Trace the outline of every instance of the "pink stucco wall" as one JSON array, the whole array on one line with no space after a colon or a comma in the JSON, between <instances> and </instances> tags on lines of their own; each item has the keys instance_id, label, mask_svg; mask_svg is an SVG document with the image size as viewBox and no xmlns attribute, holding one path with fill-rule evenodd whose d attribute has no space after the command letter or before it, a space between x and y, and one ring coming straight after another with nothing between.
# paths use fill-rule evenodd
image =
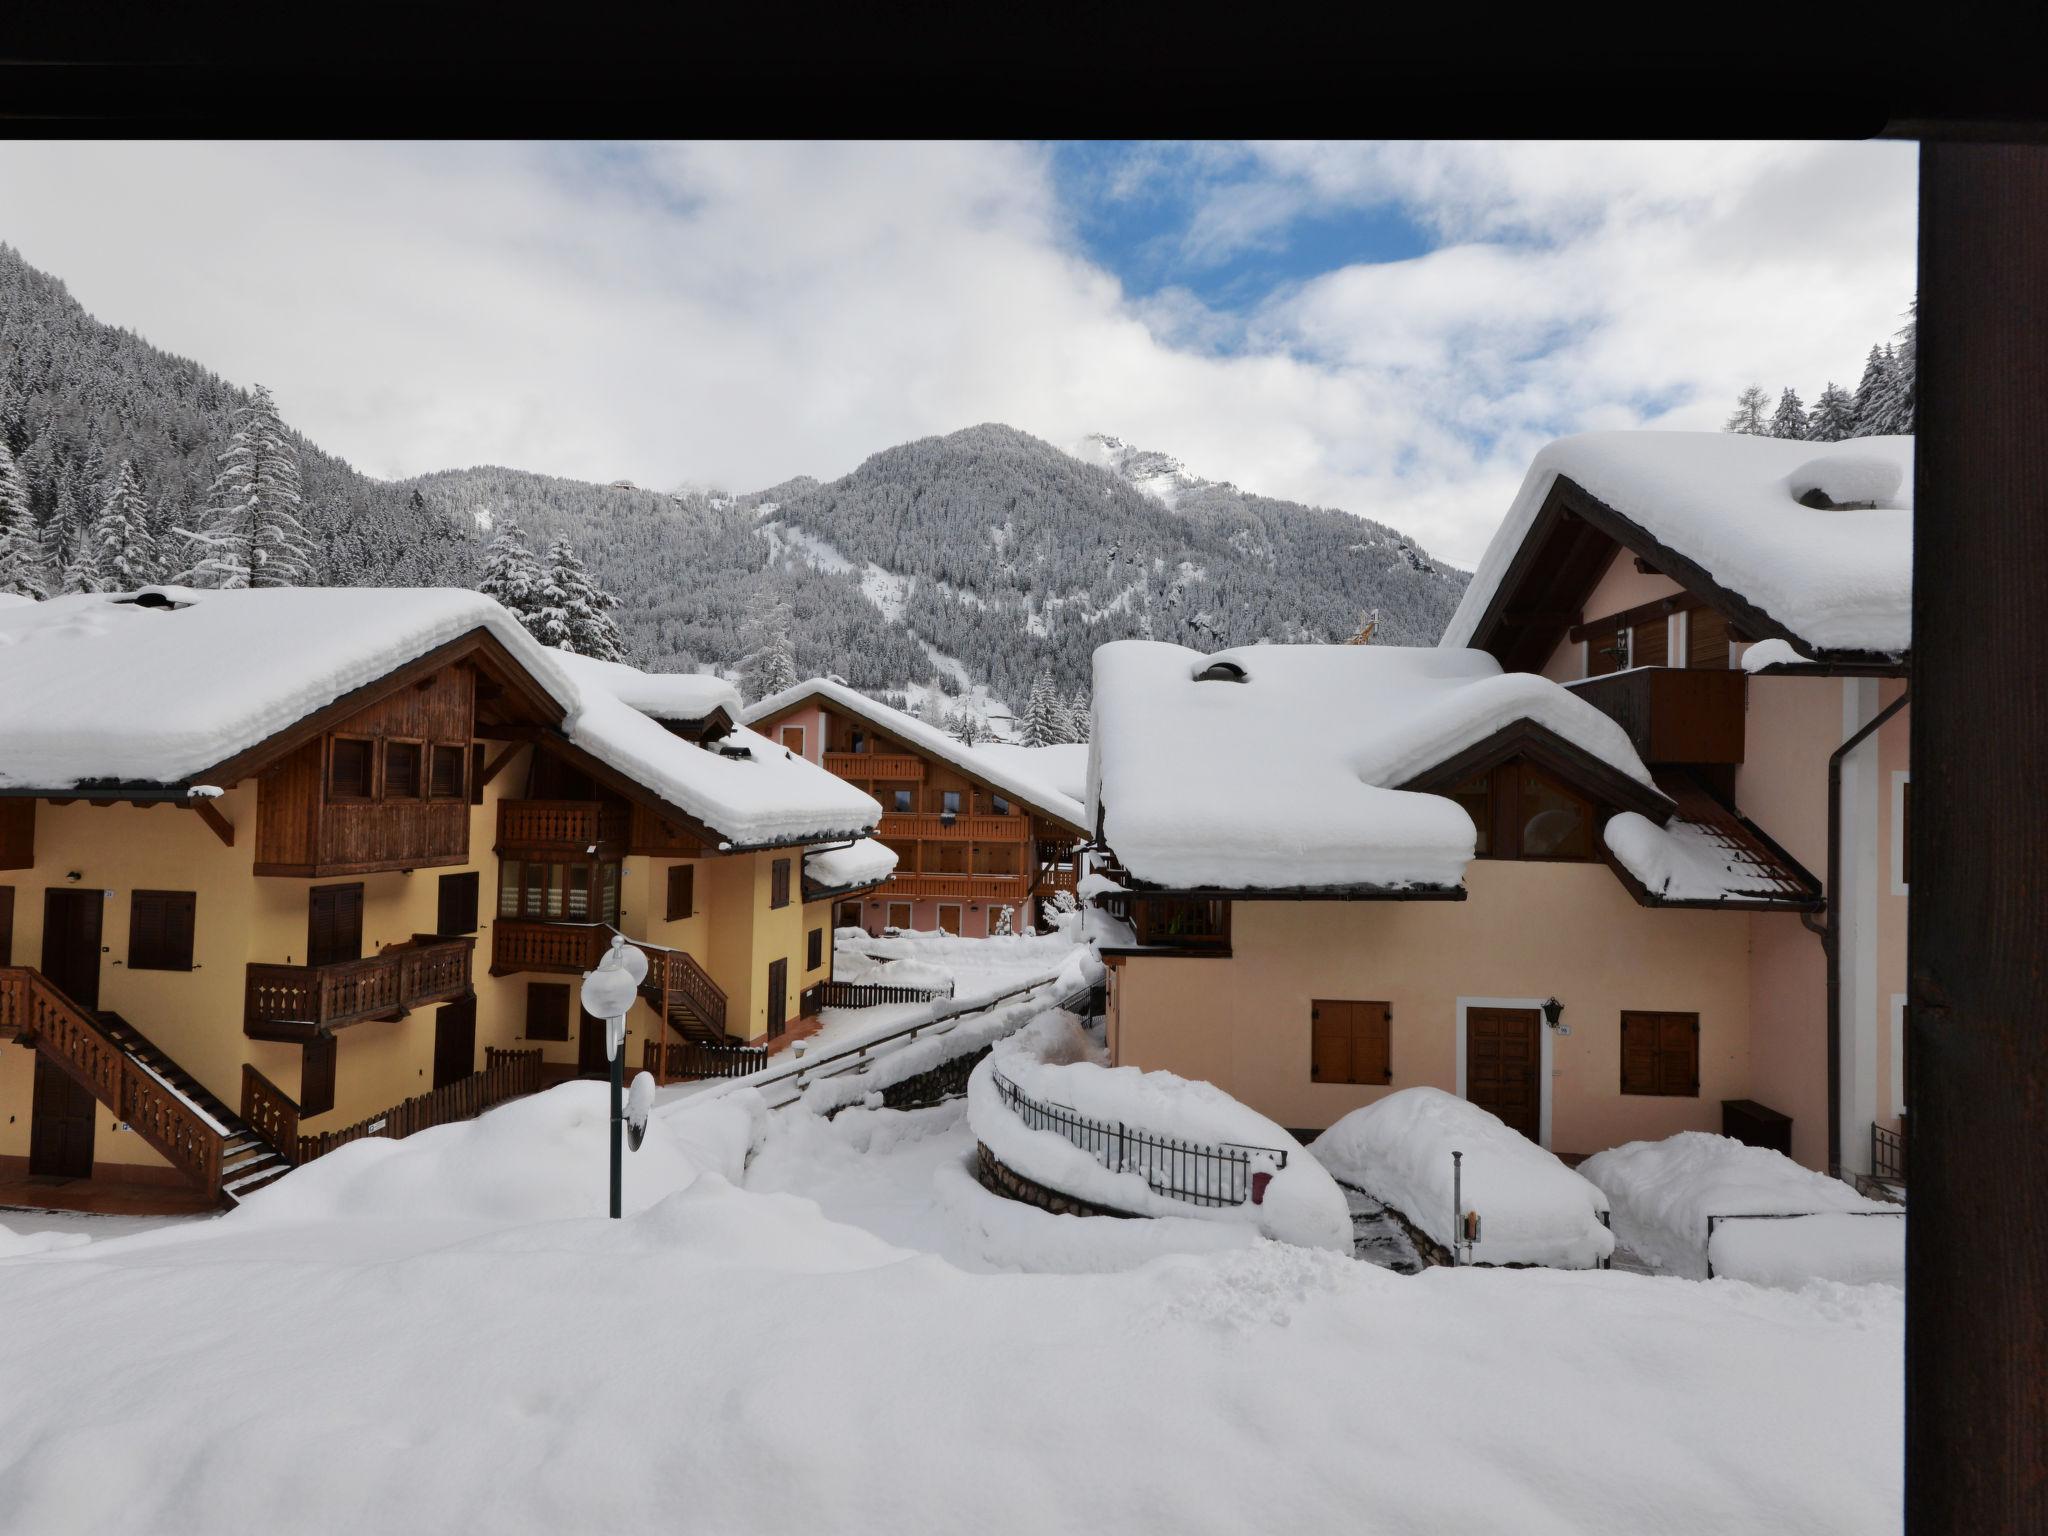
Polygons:
<instances>
[{"instance_id":1,"label":"pink stucco wall","mask_svg":"<svg viewBox=\"0 0 2048 1536\"><path fill-rule=\"evenodd\" d=\"M1583 617L1590 622L1684 590L1676 582L1663 575L1650 575L1635 571L1633 552L1623 549L1614 556L1582 608ZM1576 682L1586 676L1584 642L1563 639L1542 668L1542 675L1560 683Z\"/></svg>"}]
</instances>

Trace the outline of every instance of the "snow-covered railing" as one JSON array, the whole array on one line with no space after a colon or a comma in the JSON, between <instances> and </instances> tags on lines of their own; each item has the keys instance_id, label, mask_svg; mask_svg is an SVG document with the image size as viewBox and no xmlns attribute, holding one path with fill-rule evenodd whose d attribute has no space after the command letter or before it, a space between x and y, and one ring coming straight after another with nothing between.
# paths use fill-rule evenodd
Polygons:
<instances>
[{"instance_id":1,"label":"snow-covered railing","mask_svg":"<svg viewBox=\"0 0 2048 1536\"><path fill-rule=\"evenodd\" d=\"M952 997L954 987L950 984L944 989L895 986L872 983L828 981L816 985L812 990L820 1007L862 1008L875 1006L929 1003Z\"/></svg>"},{"instance_id":2,"label":"snow-covered railing","mask_svg":"<svg viewBox=\"0 0 2048 1536\"><path fill-rule=\"evenodd\" d=\"M1003 1102L1028 1128L1055 1133L1090 1155L1111 1172L1140 1174L1155 1193L1205 1207L1262 1203L1267 1180L1288 1165L1288 1153L1284 1149L1233 1143L1209 1144L1161 1136L1125 1124L1083 1116L1067 1106L1035 1100L990 1063L991 1078Z\"/></svg>"},{"instance_id":3,"label":"snow-covered railing","mask_svg":"<svg viewBox=\"0 0 2048 1536\"><path fill-rule=\"evenodd\" d=\"M1713 1256L1714 1237L1718 1227L1723 1223L1747 1221L1795 1221L1813 1219L1891 1217L1903 1220L1907 1214L1904 1207L1890 1210L1844 1210L1797 1212L1738 1212L1709 1214L1707 1218L1707 1236L1705 1246L1707 1279L1716 1278Z\"/></svg>"}]
</instances>

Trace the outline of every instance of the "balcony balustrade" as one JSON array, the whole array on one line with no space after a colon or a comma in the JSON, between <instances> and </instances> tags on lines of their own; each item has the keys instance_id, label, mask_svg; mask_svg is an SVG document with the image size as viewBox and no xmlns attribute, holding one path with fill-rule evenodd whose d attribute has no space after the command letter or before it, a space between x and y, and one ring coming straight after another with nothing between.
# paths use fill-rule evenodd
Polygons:
<instances>
[{"instance_id":1,"label":"balcony balustrade","mask_svg":"<svg viewBox=\"0 0 2048 1536\"><path fill-rule=\"evenodd\" d=\"M416 935L412 941L371 957L315 967L253 963L247 966L244 1033L259 1039L303 1041L317 1034L373 1018L398 1016L420 1007L455 1000L471 993L474 938Z\"/></svg>"}]
</instances>

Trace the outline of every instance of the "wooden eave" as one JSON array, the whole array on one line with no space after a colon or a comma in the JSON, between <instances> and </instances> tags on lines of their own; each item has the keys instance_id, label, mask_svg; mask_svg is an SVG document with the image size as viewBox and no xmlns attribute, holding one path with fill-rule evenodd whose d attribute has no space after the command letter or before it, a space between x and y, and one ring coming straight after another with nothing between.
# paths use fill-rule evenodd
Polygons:
<instances>
[{"instance_id":1,"label":"wooden eave","mask_svg":"<svg viewBox=\"0 0 2048 1536\"><path fill-rule=\"evenodd\" d=\"M1857 669L1879 669L1874 675L1899 675L1906 658L1879 652L1814 649L1765 610L1720 583L1698 563L1650 534L1645 528L1561 474L1556 477L1534 521L1476 625L1469 644L1495 656L1506 670L1538 672L1572 628L1584 622L1583 607L1617 549L1631 550L1639 566L1647 564L1670 578L1752 638L1781 638L1815 663Z\"/></svg>"},{"instance_id":2,"label":"wooden eave","mask_svg":"<svg viewBox=\"0 0 2048 1536\"><path fill-rule=\"evenodd\" d=\"M550 696L490 631L481 626L439 646L371 682L359 686L268 737L191 777L190 783L227 786L252 775L363 710L457 662L468 661L478 670L480 683L476 708L479 735L490 727L515 719L559 726L567 709Z\"/></svg>"},{"instance_id":3,"label":"wooden eave","mask_svg":"<svg viewBox=\"0 0 2048 1536\"><path fill-rule=\"evenodd\" d=\"M1525 757L1596 800L1614 808L1638 812L1663 827L1671 819L1676 806L1661 790L1646 785L1542 725L1518 719L1479 742L1394 788L1414 792L1442 793L1478 773L1516 756Z\"/></svg>"},{"instance_id":4,"label":"wooden eave","mask_svg":"<svg viewBox=\"0 0 2048 1536\"><path fill-rule=\"evenodd\" d=\"M764 727L815 700L826 711L837 711L857 717L868 727L891 742L899 752L928 761L938 761L993 795L998 795L1049 821L1072 830L1077 837L1086 836L1085 829L1064 815L1054 812L1014 791L992 782L979 772L949 758L935 758L931 751L899 737L887 724L837 698L814 691L801 695L758 723Z\"/></svg>"}]
</instances>

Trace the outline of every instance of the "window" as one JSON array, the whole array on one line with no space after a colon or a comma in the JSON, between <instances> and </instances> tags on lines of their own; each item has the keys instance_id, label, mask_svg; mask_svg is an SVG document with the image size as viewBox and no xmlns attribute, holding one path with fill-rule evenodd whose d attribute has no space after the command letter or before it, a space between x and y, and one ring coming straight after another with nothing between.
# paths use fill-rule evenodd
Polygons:
<instances>
[{"instance_id":1,"label":"window","mask_svg":"<svg viewBox=\"0 0 2048 1536\"><path fill-rule=\"evenodd\" d=\"M771 872L771 909L779 909L789 906L791 897L791 860L785 858L773 861Z\"/></svg>"},{"instance_id":2,"label":"window","mask_svg":"<svg viewBox=\"0 0 2048 1536\"><path fill-rule=\"evenodd\" d=\"M1008 799L1001 795L992 795L991 800L992 812L997 815L1010 815L1014 813L1011 803Z\"/></svg>"},{"instance_id":3,"label":"window","mask_svg":"<svg viewBox=\"0 0 2048 1536\"><path fill-rule=\"evenodd\" d=\"M806 966L808 970L814 971L822 967L824 960L824 929L819 928L808 931Z\"/></svg>"},{"instance_id":4,"label":"window","mask_svg":"<svg viewBox=\"0 0 2048 1536\"><path fill-rule=\"evenodd\" d=\"M857 754L867 752L867 746L864 732L858 728L854 728L851 732L851 751Z\"/></svg>"},{"instance_id":5,"label":"window","mask_svg":"<svg viewBox=\"0 0 2048 1536\"><path fill-rule=\"evenodd\" d=\"M1730 630L1726 618L1716 610L1705 607L1694 607L1687 614L1687 665L1694 668L1713 668L1726 669L1730 664Z\"/></svg>"},{"instance_id":6,"label":"window","mask_svg":"<svg viewBox=\"0 0 2048 1536\"><path fill-rule=\"evenodd\" d=\"M365 739L336 737L331 740L328 789L330 800L358 800L370 798L373 790L372 773L372 743Z\"/></svg>"},{"instance_id":7,"label":"window","mask_svg":"<svg viewBox=\"0 0 2048 1536\"><path fill-rule=\"evenodd\" d=\"M937 908L939 930L958 937L962 932L962 908L956 904L942 904Z\"/></svg>"},{"instance_id":8,"label":"window","mask_svg":"<svg viewBox=\"0 0 2048 1536\"><path fill-rule=\"evenodd\" d=\"M788 994L786 959L777 959L769 964L767 978L767 1035L771 1038L779 1037L786 1027Z\"/></svg>"},{"instance_id":9,"label":"window","mask_svg":"<svg viewBox=\"0 0 2048 1536\"><path fill-rule=\"evenodd\" d=\"M152 890L137 890L132 893L128 968L189 971L193 966L195 892Z\"/></svg>"},{"instance_id":10,"label":"window","mask_svg":"<svg viewBox=\"0 0 2048 1536\"><path fill-rule=\"evenodd\" d=\"M11 965L14 905L14 888L10 886L0 886L0 965Z\"/></svg>"},{"instance_id":11,"label":"window","mask_svg":"<svg viewBox=\"0 0 2048 1536\"><path fill-rule=\"evenodd\" d=\"M897 813L909 813L913 811L913 790L906 788L898 788L893 791L893 810Z\"/></svg>"},{"instance_id":12,"label":"window","mask_svg":"<svg viewBox=\"0 0 2048 1536\"><path fill-rule=\"evenodd\" d=\"M564 1041L569 1040L570 988L567 983L528 983L525 1034L529 1040Z\"/></svg>"},{"instance_id":13,"label":"window","mask_svg":"<svg viewBox=\"0 0 2048 1536\"><path fill-rule=\"evenodd\" d=\"M1311 1078L1313 1082L1374 1085L1391 1083L1390 1042L1391 1004L1384 1001L1316 1000L1311 1007L1312 1037Z\"/></svg>"},{"instance_id":14,"label":"window","mask_svg":"<svg viewBox=\"0 0 2048 1536\"><path fill-rule=\"evenodd\" d=\"M332 1034L317 1036L303 1045L300 1090L300 1112L302 1117L309 1117L329 1111L334 1107L338 1042Z\"/></svg>"},{"instance_id":15,"label":"window","mask_svg":"<svg viewBox=\"0 0 2048 1536\"><path fill-rule=\"evenodd\" d=\"M460 745L437 745L432 748L430 793L433 799L461 799L465 792L465 772L467 753Z\"/></svg>"},{"instance_id":16,"label":"window","mask_svg":"<svg viewBox=\"0 0 2048 1536\"><path fill-rule=\"evenodd\" d=\"M1667 619L1662 616L1634 625L1630 643L1630 659L1632 665L1638 667L1667 665L1669 651L1669 625Z\"/></svg>"},{"instance_id":17,"label":"window","mask_svg":"<svg viewBox=\"0 0 2048 1536\"><path fill-rule=\"evenodd\" d=\"M1612 625L1587 636L1587 676L1594 677L1625 670L1630 666L1630 629L1619 625Z\"/></svg>"},{"instance_id":18,"label":"window","mask_svg":"<svg viewBox=\"0 0 2048 1536\"><path fill-rule=\"evenodd\" d=\"M780 730L780 742L785 749L800 757L805 755L805 732L801 726L786 726Z\"/></svg>"},{"instance_id":19,"label":"window","mask_svg":"<svg viewBox=\"0 0 2048 1536\"><path fill-rule=\"evenodd\" d=\"M361 959L364 903L364 886L358 882L341 885L314 887L309 890L308 965L317 967Z\"/></svg>"},{"instance_id":20,"label":"window","mask_svg":"<svg viewBox=\"0 0 2048 1536\"><path fill-rule=\"evenodd\" d=\"M553 920L617 922L620 865L613 863L521 861L502 860L499 917Z\"/></svg>"},{"instance_id":21,"label":"window","mask_svg":"<svg viewBox=\"0 0 2048 1536\"><path fill-rule=\"evenodd\" d=\"M1491 775L1483 773L1454 786L1448 795L1468 813L1475 827L1477 856L1484 857L1490 855L1492 811L1491 792Z\"/></svg>"},{"instance_id":22,"label":"window","mask_svg":"<svg viewBox=\"0 0 2048 1536\"><path fill-rule=\"evenodd\" d=\"M473 934L478 930L480 875L475 870L463 873L441 875L439 879L437 933L446 936Z\"/></svg>"},{"instance_id":23,"label":"window","mask_svg":"<svg viewBox=\"0 0 2048 1536\"><path fill-rule=\"evenodd\" d=\"M944 790L941 799L941 814L945 820L950 821L958 816L960 809L960 792L953 790Z\"/></svg>"},{"instance_id":24,"label":"window","mask_svg":"<svg viewBox=\"0 0 2048 1536\"><path fill-rule=\"evenodd\" d=\"M1620 1089L1622 1094L1697 1097L1699 1092L1698 1060L1699 1018L1697 1013L1626 1011L1621 1014Z\"/></svg>"},{"instance_id":25,"label":"window","mask_svg":"<svg viewBox=\"0 0 2048 1536\"><path fill-rule=\"evenodd\" d=\"M485 749L482 743L474 743L470 749L469 798L472 806L481 806L484 802L484 793Z\"/></svg>"},{"instance_id":26,"label":"window","mask_svg":"<svg viewBox=\"0 0 2048 1536\"><path fill-rule=\"evenodd\" d=\"M387 800L421 798L421 746L418 742L392 740L385 744L385 773L384 796Z\"/></svg>"},{"instance_id":27,"label":"window","mask_svg":"<svg viewBox=\"0 0 2048 1536\"><path fill-rule=\"evenodd\" d=\"M690 918L694 912L694 865L678 864L670 867L667 877L666 919L670 921L678 921Z\"/></svg>"},{"instance_id":28,"label":"window","mask_svg":"<svg viewBox=\"0 0 2048 1536\"><path fill-rule=\"evenodd\" d=\"M1556 859L1587 860L1593 858L1591 806L1526 763L1520 770L1518 817L1520 825L1520 857L1527 859Z\"/></svg>"}]
</instances>

